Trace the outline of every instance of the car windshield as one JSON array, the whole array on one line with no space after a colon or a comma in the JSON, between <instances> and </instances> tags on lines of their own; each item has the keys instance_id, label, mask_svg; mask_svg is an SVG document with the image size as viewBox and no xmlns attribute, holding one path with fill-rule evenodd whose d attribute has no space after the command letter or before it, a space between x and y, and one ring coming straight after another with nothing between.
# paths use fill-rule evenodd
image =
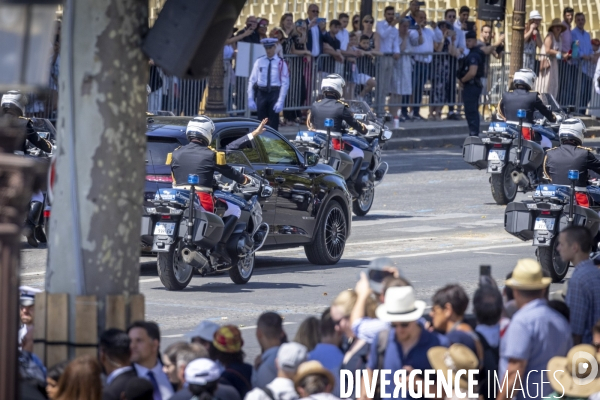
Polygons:
<instances>
[{"instance_id":1,"label":"car windshield","mask_svg":"<svg viewBox=\"0 0 600 400\"><path fill-rule=\"evenodd\" d=\"M363 121L375 121L376 117L373 113L371 109L364 101L356 100L352 100L348 102L350 110L353 114L363 114L366 116Z\"/></svg>"},{"instance_id":2,"label":"car windshield","mask_svg":"<svg viewBox=\"0 0 600 400\"><path fill-rule=\"evenodd\" d=\"M153 165L162 165L166 164L167 155L172 152L181 145L176 139L166 138L156 138L148 137L147 147L146 154L146 164Z\"/></svg>"}]
</instances>

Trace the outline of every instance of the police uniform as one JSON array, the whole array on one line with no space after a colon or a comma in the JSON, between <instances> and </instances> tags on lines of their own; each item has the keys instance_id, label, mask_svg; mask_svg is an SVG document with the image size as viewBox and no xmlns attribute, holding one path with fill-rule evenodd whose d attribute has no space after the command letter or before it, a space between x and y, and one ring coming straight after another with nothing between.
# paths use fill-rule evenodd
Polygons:
<instances>
[{"instance_id":1,"label":"police uniform","mask_svg":"<svg viewBox=\"0 0 600 400\"><path fill-rule=\"evenodd\" d=\"M273 129L278 130L279 120L279 113L282 111L289 86L289 74L287 63L276 54L270 59L266 55L257 59L254 64L250 78L248 82L248 102L250 109L256 108L258 119L262 121L265 117L269 119L268 123ZM267 47L276 45L277 39L263 39L261 42Z\"/></svg>"},{"instance_id":2,"label":"police uniform","mask_svg":"<svg viewBox=\"0 0 600 400\"><path fill-rule=\"evenodd\" d=\"M575 170L579 171L579 177L576 183L576 195L578 204L584 206L589 205L586 195L589 177L588 169L600 174L600 160L593 154L591 149L581 146L577 146L567 143L563 143L562 145L548 150L544 159L543 168L545 177L550 180L553 184L562 185L571 185L568 175L569 170Z\"/></svg>"},{"instance_id":3,"label":"police uniform","mask_svg":"<svg viewBox=\"0 0 600 400\"><path fill-rule=\"evenodd\" d=\"M2 116L2 118L9 118L14 120L13 124L17 126L15 127L25 132L25 135L21 144L17 147L18 151L22 151L24 154L27 150L27 141L39 149L47 153L52 153L52 144L48 140L41 138L35 130L32 123L31 119L23 117L15 117L7 113Z\"/></svg>"},{"instance_id":4,"label":"police uniform","mask_svg":"<svg viewBox=\"0 0 600 400\"><path fill-rule=\"evenodd\" d=\"M479 101L481 95L482 89L481 77L483 77L485 65L485 56L478 47L470 49L469 54L464 57L461 61L461 69L458 73L462 83L462 78L466 75L471 66L477 66L477 72L474 78L467 82L463 82L463 99L465 115L469 128L470 136L478 136L480 128Z\"/></svg>"}]
</instances>

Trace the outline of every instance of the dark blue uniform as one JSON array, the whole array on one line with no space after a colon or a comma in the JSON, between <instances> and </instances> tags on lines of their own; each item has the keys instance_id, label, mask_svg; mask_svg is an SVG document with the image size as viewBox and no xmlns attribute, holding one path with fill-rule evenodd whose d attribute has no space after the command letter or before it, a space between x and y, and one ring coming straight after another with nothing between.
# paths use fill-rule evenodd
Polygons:
<instances>
[{"instance_id":1,"label":"dark blue uniform","mask_svg":"<svg viewBox=\"0 0 600 400\"><path fill-rule=\"evenodd\" d=\"M469 134L472 136L478 136L480 128L480 117L478 109L480 96L482 91L481 77L483 76L485 66L484 62L485 58L484 55L479 48L472 48L467 56L461 61L461 68L458 75L461 79L465 76L471 66L475 65L478 67L476 77L465 83L464 82L463 96L463 100L465 112L465 116L469 127Z\"/></svg>"}]
</instances>

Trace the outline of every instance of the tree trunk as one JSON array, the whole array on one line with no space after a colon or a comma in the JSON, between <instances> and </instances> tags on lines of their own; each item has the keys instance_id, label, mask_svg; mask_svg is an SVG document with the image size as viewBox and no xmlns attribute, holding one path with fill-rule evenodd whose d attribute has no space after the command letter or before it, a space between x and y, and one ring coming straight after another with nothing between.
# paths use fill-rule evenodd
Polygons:
<instances>
[{"instance_id":1,"label":"tree trunk","mask_svg":"<svg viewBox=\"0 0 600 400\"><path fill-rule=\"evenodd\" d=\"M46 288L49 293L69 293L69 341L74 342L75 295L95 295L98 299L98 331L103 330L105 313L104 304L106 295L130 295L138 293L141 217L145 171L146 130L145 115L147 104L148 61L141 49L141 40L147 29L148 0L68 0L65 6L62 32L60 77L59 82L58 141L49 244L49 261L46 278Z\"/></svg>"},{"instance_id":2,"label":"tree trunk","mask_svg":"<svg viewBox=\"0 0 600 400\"><path fill-rule=\"evenodd\" d=\"M515 0L514 7L512 25L511 55L510 58L509 81L509 86L512 87L512 82L515 72L522 68L523 64L524 40L525 18L525 13L526 5L525 0Z\"/></svg>"},{"instance_id":3,"label":"tree trunk","mask_svg":"<svg viewBox=\"0 0 600 400\"><path fill-rule=\"evenodd\" d=\"M212 67L209 79L207 100L205 110L205 114L211 118L226 117L226 108L224 104L225 99L223 97L224 74L223 57L223 49L221 49Z\"/></svg>"}]
</instances>

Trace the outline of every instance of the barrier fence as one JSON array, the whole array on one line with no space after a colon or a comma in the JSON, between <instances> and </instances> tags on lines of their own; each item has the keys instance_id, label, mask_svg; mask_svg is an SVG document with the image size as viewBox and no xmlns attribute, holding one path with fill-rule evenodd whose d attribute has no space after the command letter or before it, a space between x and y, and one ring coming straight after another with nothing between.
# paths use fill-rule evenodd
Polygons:
<instances>
[{"instance_id":1,"label":"barrier fence","mask_svg":"<svg viewBox=\"0 0 600 400\"><path fill-rule=\"evenodd\" d=\"M460 60L447 53L403 53L396 59L390 55L349 59L341 63L328 54L316 57L284 55L290 73L290 83L284 109L284 118L290 121L301 119L303 110L309 109L320 93L321 80L330 73L339 73L347 82L344 97L348 99L364 99L379 114L386 112L418 115L421 107L428 107L432 110L444 107L445 112L462 105L462 98L457 76ZM552 93L562 107L575 107L577 114L591 113L600 115L600 96L594 90L593 76L596 68L595 60L579 60L567 62L543 55L524 58L525 67L533 69L538 75L535 90L542 93ZM191 116L203 113L207 94L208 80L192 80L169 77L160 72L160 78L149 86L155 89L148 97L148 110L157 113ZM483 91L481 104L496 106L500 100L502 93L508 89L510 53L503 53L499 58L490 54L483 80ZM247 106L248 77L235 76L233 66L236 61L224 60L223 98L229 116L251 116ZM30 95L27 116L56 119L57 92L51 91L42 95ZM371 81L374 77L374 89L368 90Z\"/></svg>"}]
</instances>

